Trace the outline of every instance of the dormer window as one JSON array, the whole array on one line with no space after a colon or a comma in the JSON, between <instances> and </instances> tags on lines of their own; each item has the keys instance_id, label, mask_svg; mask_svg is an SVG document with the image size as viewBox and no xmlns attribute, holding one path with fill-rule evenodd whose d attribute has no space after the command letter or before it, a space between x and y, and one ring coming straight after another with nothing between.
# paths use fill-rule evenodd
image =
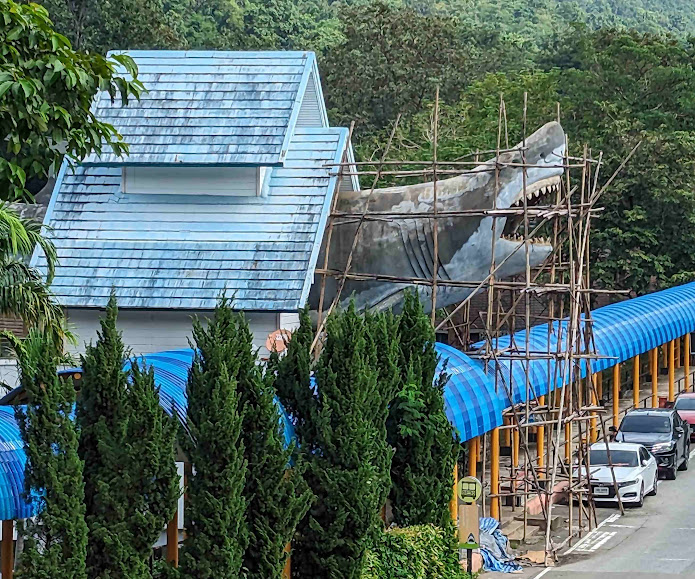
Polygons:
<instances>
[{"instance_id":1,"label":"dormer window","mask_svg":"<svg viewBox=\"0 0 695 579\"><path fill-rule=\"evenodd\" d=\"M265 167L217 167L213 166L203 167L177 166L129 166L122 169L122 189L124 193L149 195L154 194L201 195L256 197L262 195L264 182L271 168Z\"/></svg>"}]
</instances>

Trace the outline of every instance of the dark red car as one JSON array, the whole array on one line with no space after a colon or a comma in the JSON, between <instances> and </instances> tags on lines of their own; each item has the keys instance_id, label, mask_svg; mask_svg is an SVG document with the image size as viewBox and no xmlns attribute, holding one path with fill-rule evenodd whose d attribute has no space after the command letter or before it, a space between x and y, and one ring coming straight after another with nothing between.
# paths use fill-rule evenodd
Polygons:
<instances>
[{"instance_id":1,"label":"dark red car","mask_svg":"<svg viewBox=\"0 0 695 579\"><path fill-rule=\"evenodd\" d=\"M675 402L674 407L678 412L682 420L688 422L691 426L691 440L695 440L695 431L693 430L695 427L695 392L689 392L687 393L683 393L678 396Z\"/></svg>"}]
</instances>

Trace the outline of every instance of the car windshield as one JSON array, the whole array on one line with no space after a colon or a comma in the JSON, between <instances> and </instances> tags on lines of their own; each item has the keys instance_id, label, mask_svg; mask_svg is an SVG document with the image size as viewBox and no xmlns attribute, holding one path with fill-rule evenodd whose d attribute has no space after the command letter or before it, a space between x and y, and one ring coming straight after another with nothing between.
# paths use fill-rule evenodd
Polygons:
<instances>
[{"instance_id":1,"label":"car windshield","mask_svg":"<svg viewBox=\"0 0 695 579\"><path fill-rule=\"evenodd\" d=\"M675 409L680 410L695 410L695 397L688 397L684 398L678 398L675 404Z\"/></svg>"},{"instance_id":2,"label":"car windshield","mask_svg":"<svg viewBox=\"0 0 695 579\"><path fill-rule=\"evenodd\" d=\"M613 466L626 466L633 467L638 465L638 454L636 451L620 450L611 450L610 455L611 461L608 460L608 452L604 449L591 449L589 458L591 466L597 466L608 465L612 462Z\"/></svg>"},{"instance_id":3,"label":"car windshield","mask_svg":"<svg viewBox=\"0 0 695 579\"><path fill-rule=\"evenodd\" d=\"M671 422L668 416L632 414L625 417L620 427L620 432L653 433L667 433L671 432Z\"/></svg>"}]
</instances>

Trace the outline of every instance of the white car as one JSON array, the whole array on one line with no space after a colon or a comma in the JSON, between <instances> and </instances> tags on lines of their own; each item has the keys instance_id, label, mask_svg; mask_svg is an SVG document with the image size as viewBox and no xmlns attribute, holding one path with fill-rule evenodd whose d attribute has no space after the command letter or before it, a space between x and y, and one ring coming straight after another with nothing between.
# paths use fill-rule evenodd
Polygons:
<instances>
[{"instance_id":1,"label":"white car","mask_svg":"<svg viewBox=\"0 0 695 579\"><path fill-rule=\"evenodd\" d=\"M609 464L612 463L616 481L619 489L620 497L623 503L636 505L642 507L645 495L656 495L658 486L658 467L656 459L643 445L630 443L609 443L610 462L605 442L597 442L590 447L589 454L589 461L590 479L594 501L598 503L607 502L617 502L613 478Z\"/></svg>"}]
</instances>

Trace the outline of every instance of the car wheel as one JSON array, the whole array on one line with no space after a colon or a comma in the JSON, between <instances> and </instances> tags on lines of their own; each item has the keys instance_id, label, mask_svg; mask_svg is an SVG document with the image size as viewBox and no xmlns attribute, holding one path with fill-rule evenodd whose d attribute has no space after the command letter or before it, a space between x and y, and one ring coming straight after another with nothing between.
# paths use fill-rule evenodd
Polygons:
<instances>
[{"instance_id":1,"label":"car wheel","mask_svg":"<svg viewBox=\"0 0 695 579\"><path fill-rule=\"evenodd\" d=\"M689 444L685 449L685 454L684 459L679 468L679 470L686 471L687 471L689 467L690 449Z\"/></svg>"},{"instance_id":2,"label":"car wheel","mask_svg":"<svg viewBox=\"0 0 695 579\"><path fill-rule=\"evenodd\" d=\"M648 496L656 496L658 491L658 471L654 478L652 490L648 493Z\"/></svg>"},{"instance_id":3,"label":"car wheel","mask_svg":"<svg viewBox=\"0 0 695 579\"><path fill-rule=\"evenodd\" d=\"M639 501L635 504L638 508L643 506L644 502L645 493L644 492L644 481L641 486L640 492L640 496Z\"/></svg>"},{"instance_id":4,"label":"car wheel","mask_svg":"<svg viewBox=\"0 0 695 579\"><path fill-rule=\"evenodd\" d=\"M676 480L678 471L678 467L677 466L673 466L673 467L667 470L666 473L666 479L669 480Z\"/></svg>"}]
</instances>

